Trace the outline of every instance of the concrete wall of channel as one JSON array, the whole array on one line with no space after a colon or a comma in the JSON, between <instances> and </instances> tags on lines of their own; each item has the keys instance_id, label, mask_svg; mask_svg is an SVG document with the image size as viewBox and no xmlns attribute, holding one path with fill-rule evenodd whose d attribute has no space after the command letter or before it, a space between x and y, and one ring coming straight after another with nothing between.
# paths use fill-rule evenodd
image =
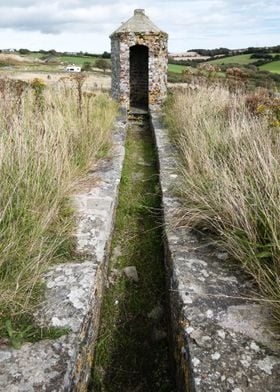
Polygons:
<instances>
[{"instance_id":1,"label":"concrete wall of channel","mask_svg":"<svg viewBox=\"0 0 280 392\"><path fill-rule=\"evenodd\" d=\"M178 392L184 391L209 392L280 392L280 356L279 343L271 328L271 316L266 305L251 299L254 288L242 271L231 264L226 253L216 249L210 241L186 229L174 226L174 215L180 206L181 201L174 195L174 189L181 187L178 173L178 159L176 149L169 140L168 132L163 126L159 112L151 112L151 123L158 155L165 233L165 261L167 273L167 288L170 294L170 300L173 346L177 369Z\"/></svg>"},{"instance_id":2,"label":"concrete wall of channel","mask_svg":"<svg viewBox=\"0 0 280 392\"><path fill-rule=\"evenodd\" d=\"M78 219L77 239L78 251L83 257L81 262L71 262L53 267L46 275L44 279L47 287L46 300L36 315L36 322L41 326L66 327L70 329L69 333L56 340L50 340L40 341L34 344L26 343L18 350L7 347L0 346L0 391L11 392L37 392L86 391L92 365L93 351L97 336L99 323L99 316L101 305L104 285L106 281L107 269L120 181L125 152L124 148L125 138L125 117L121 115L117 122L115 131L113 135L113 146L110 157L101 161L92 171L91 176L95 180L88 190L75 196Z\"/></svg>"}]
</instances>

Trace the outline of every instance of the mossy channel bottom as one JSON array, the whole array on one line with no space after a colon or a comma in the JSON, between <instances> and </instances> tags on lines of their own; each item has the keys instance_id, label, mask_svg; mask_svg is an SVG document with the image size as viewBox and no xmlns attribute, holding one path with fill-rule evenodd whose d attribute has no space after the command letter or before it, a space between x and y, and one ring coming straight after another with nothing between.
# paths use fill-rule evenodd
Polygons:
<instances>
[{"instance_id":1,"label":"mossy channel bottom","mask_svg":"<svg viewBox=\"0 0 280 392\"><path fill-rule=\"evenodd\" d=\"M158 181L157 162L153 139L148 120L142 120L141 124L129 123L126 144L126 154L121 182L118 207L109 268L108 285L104 296L101 317L101 324L94 359L94 367L92 373L92 382L89 390L96 392L103 391L113 392L117 391L128 392L148 392L152 391L171 392L175 391L172 368L168 346L168 314L166 302L164 262L160 202L160 190ZM139 278L138 282L130 279L125 274L123 269L129 266L136 267Z\"/></svg>"}]
</instances>

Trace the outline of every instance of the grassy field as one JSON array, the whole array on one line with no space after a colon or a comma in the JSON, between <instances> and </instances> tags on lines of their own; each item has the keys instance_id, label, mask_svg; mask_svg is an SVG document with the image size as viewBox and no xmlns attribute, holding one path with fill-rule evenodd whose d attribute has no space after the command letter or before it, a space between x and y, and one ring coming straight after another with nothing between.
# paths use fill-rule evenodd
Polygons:
<instances>
[{"instance_id":1,"label":"grassy field","mask_svg":"<svg viewBox=\"0 0 280 392\"><path fill-rule=\"evenodd\" d=\"M270 63L260 66L260 69L263 70L269 71L271 72L280 74L280 61L276 61L271 63Z\"/></svg>"},{"instance_id":2,"label":"grassy field","mask_svg":"<svg viewBox=\"0 0 280 392\"><path fill-rule=\"evenodd\" d=\"M55 63L55 62L60 63L70 64L74 64L78 66L82 66L84 62L89 62L93 64L94 65L97 58L97 57L78 55L77 56L71 55L62 55L60 56L53 56L52 62ZM40 59L44 57L48 56L48 54L38 53L31 52L25 55L22 55L18 52L13 53L20 56L24 58L29 59ZM34 67L35 66L39 67L41 65L34 63ZM53 65L48 65L51 66L55 66L55 64L51 64Z\"/></svg>"},{"instance_id":3,"label":"grassy field","mask_svg":"<svg viewBox=\"0 0 280 392\"><path fill-rule=\"evenodd\" d=\"M223 64L233 64L246 65L254 62L257 59L252 59L250 58L251 54L244 54L242 55L238 55L225 58L221 59L210 60L210 61L205 63L207 63L220 65ZM280 73L280 61L276 61L271 63L263 65L258 68L261 70L265 70L276 73ZM182 70L186 68L186 66L174 64L169 64L168 67L168 71L175 74L179 74L183 71ZM279 53L274 53L274 57L275 56ZM224 77L224 74L220 75Z\"/></svg>"},{"instance_id":4,"label":"grassy field","mask_svg":"<svg viewBox=\"0 0 280 392\"><path fill-rule=\"evenodd\" d=\"M257 61L257 59L251 59L251 54L244 54L240 55L237 55L220 59L220 58L214 60L210 60L209 63L216 64L237 64L244 65L249 64L253 62ZM275 56L280 53L274 53L273 56Z\"/></svg>"},{"instance_id":5,"label":"grassy field","mask_svg":"<svg viewBox=\"0 0 280 392\"><path fill-rule=\"evenodd\" d=\"M61 62L70 64L74 64L78 66L82 66L84 63L85 62L89 62L94 65L97 58L89 56L59 56L55 59L59 62Z\"/></svg>"},{"instance_id":6,"label":"grassy field","mask_svg":"<svg viewBox=\"0 0 280 392\"><path fill-rule=\"evenodd\" d=\"M251 54L245 54L241 55L238 55L220 59L217 59L209 61L209 63L214 64L220 65L223 64L234 64L245 65L250 64L258 60L256 59L252 59L250 58ZM272 72L279 73L280 73L280 61L277 61L263 65L258 68L265 70ZM273 56L279 55L279 53L274 53Z\"/></svg>"},{"instance_id":7,"label":"grassy field","mask_svg":"<svg viewBox=\"0 0 280 392\"><path fill-rule=\"evenodd\" d=\"M116 104L106 95L80 95L79 91L82 81L72 79L72 85L68 88L64 82L56 83L54 88L45 86L39 79L31 83L1 79L0 84L0 178L1 182L0 199L1 218L0 223L0 336L6 336L11 328L20 330L22 320L30 317L42 297L43 289L41 282L42 275L51 264L65 261L71 258L74 217L70 197L77 189L79 181L85 178L88 170L97 159L106 152L110 145L111 131L117 111Z\"/></svg>"},{"instance_id":8,"label":"grassy field","mask_svg":"<svg viewBox=\"0 0 280 392\"><path fill-rule=\"evenodd\" d=\"M256 59L252 59L250 58L251 54L241 54L243 55L239 55L223 58L219 58L214 60L210 60L209 63L214 64L238 64L242 65L249 64L255 61L256 61Z\"/></svg>"},{"instance_id":9,"label":"grassy field","mask_svg":"<svg viewBox=\"0 0 280 392\"><path fill-rule=\"evenodd\" d=\"M168 64L168 71L170 72L177 73L181 73L183 69L187 68L186 66L174 64Z\"/></svg>"},{"instance_id":10,"label":"grassy field","mask_svg":"<svg viewBox=\"0 0 280 392\"><path fill-rule=\"evenodd\" d=\"M33 59L40 59L46 55L42 53L37 53L31 52L28 54L22 56ZM16 54L21 55L19 52L16 52Z\"/></svg>"},{"instance_id":11,"label":"grassy field","mask_svg":"<svg viewBox=\"0 0 280 392\"><path fill-rule=\"evenodd\" d=\"M264 97L257 96L247 97L240 93L231 93L224 87L206 87L202 85L197 91L188 90L176 94L170 100L166 110L166 121L179 149L182 165L180 169L181 186L178 190L182 197L184 205L178 214L181 218L180 224L205 230L216 235L217 243L227 250L255 280L263 296L272 309L280 328L280 215L279 204L280 182L279 172L280 168L280 105L277 99L273 100L268 95Z\"/></svg>"}]
</instances>

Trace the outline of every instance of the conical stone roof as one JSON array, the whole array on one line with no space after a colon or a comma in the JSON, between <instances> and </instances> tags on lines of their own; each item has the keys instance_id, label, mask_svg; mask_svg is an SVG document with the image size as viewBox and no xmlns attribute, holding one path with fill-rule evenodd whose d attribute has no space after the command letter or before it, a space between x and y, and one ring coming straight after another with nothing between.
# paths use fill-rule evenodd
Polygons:
<instances>
[{"instance_id":1,"label":"conical stone roof","mask_svg":"<svg viewBox=\"0 0 280 392\"><path fill-rule=\"evenodd\" d=\"M161 29L156 26L145 14L145 13L144 9L136 9L133 16L126 22L121 25L111 36L117 35L119 34L132 32L133 33L164 33Z\"/></svg>"}]
</instances>

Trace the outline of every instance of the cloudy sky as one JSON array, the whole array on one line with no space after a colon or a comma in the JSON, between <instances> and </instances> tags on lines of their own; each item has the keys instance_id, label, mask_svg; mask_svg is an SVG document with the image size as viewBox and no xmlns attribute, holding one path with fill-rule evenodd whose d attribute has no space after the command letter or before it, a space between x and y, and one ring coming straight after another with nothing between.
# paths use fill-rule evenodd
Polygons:
<instances>
[{"instance_id":1,"label":"cloudy sky","mask_svg":"<svg viewBox=\"0 0 280 392\"><path fill-rule=\"evenodd\" d=\"M64 51L87 51L95 53L99 53L110 49L109 34L130 17L136 8L145 8L147 15L160 27L169 34L169 50L173 52L186 50L194 48L213 48L218 47L241 48L251 46L268 46L280 44L280 0L155 0L151 1L141 0L122 1L116 0L0 0L0 48L54 49Z\"/></svg>"}]
</instances>

